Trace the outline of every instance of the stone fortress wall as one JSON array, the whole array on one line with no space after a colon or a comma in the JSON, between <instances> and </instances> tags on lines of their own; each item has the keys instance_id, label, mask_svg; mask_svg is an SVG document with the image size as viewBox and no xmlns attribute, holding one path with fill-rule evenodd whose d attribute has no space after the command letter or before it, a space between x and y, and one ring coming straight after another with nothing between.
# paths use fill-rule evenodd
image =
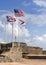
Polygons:
<instances>
[{"instance_id":1,"label":"stone fortress wall","mask_svg":"<svg viewBox=\"0 0 46 65\"><path fill-rule=\"evenodd\" d=\"M22 56L23 58L30 58L30 57L34 58L34 57L36 58L39 58L37 55L43 55L44 53L45 57L42 56L42 57L40 57L40 58L46 58L46 51L39 47L32 47L32 46L27 46L27 44L26 43L20 42L18 43L18 42L14 42L12 43L12 42L11 43L0 43L0 62L15 62L15 61L22 61ZM33 57L32 56L30 56L30 53L31 55L36 55L37 57L34 56ZM14 44L14 46L12 46ZM26 55L29 55L29 56ZM30 57L29 57L30 56Z\"/></svg>"},{"instance_id":2,"label":"stone fortress wall","mask_svg":"<svg viewBox=\"0 0 46 65\"><path fill-rule=\"evenodd\" d=\"M28 46L28 53L31 54L43 54L43 49L39 47L34 47Z\"/></svg>"},{"instance_id":3,"label":"stone fortress wall","mask_svg":"<svg viewBox=\"0 0 46 65\"><path fill-rule=\"evenodd\" d=\"M19 42L14 42L14 44L15 50L18 46L18 44L20 44L20 48L22 51L22 53L26 53L33 54L46 54L46 50L41 49L43 48L37 47L27 46L27 44L22 42L18 43ZM12 47L12 43L10 43L4 44L0 43L0 53L8 51L10 51L10 50ZM14 51L14 50L13 49L13 51Z\"/></svg>"}]
</instances>

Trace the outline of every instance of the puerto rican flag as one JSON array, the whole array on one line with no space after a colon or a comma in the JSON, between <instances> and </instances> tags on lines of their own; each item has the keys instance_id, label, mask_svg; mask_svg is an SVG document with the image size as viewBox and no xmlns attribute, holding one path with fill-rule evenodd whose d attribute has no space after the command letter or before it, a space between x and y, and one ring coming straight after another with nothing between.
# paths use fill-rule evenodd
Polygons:
<instances>
[{"instance_id":1,"label":"puerto rican flag","mask_svg":"<svg viewBox=\"0 0 46 65\"><path fill-rule=\"evenodd\" d=\"M17 20L15 18L10 16L6 16L8 22L15 22Z\"/></svg>"}]
</instances>

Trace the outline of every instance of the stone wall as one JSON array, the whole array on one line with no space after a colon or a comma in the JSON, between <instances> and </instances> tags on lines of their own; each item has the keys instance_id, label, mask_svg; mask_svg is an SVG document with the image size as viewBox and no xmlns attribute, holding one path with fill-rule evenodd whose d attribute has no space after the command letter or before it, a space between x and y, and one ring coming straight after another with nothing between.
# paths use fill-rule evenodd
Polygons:
<instances>
[{"instance_id":1,"label":"stone wall","mask_svg":"<svg viewBox=\"0 0 46 65\"><path fill-rule=\"evenodd\" d=\"M19 42L14 42L14 47L16 47L16 48L20 46L20 47L22 51L22 53L27 53L27 44L22 42L17 43Z\"/></svg>"},{"instance_id":2,"label":"stone wall","mask_svg":"<svg viewBox=\"0 0 46 65\"><path fill-rule=\"evenodd\" d=\"M43 54L46 54L46 51L44 49Z\"/></svg>"},{"instance_id":3,"label":"stone wall","mask_svg":"<svg viewBox=\"0 0 46 65\"><path fill-rule=\"evenodd\" d=\"M23 55L23 53L26 54L26 53L33 54L46 54L46 51L43 51L43 49L39 47L37 47L27 46L27 44L22 42L17 43L19 42L14 42L14 47L15 49L19 48L20 45L20 49ZM1 44L0 43L1 47L0 51L2 52L6 52L9 51L10 52L11 47L12 49L12 43L9 43L5 44ZM2 50L4 51L1 51ZM14 51L14 50L13 49L13 51Z\"/></svg>"},{"instance_id":4,"label":"stone wall","mask_svg":"<svg viewBox=\"0 0 46 65\"><path fill-rule=\"evenodd\" d=\"M42 49L43 48L38 47L34 47L28 46L28 53L31 54L43 54Z\"/></svg>"},{"instance_id":5,"label":"stone wall","mask_svg":"<svg viewBox=\"0 0 46 65\"><path fill-rule=\"evenodd\" d=\"M32 47L32 46L27 46L27 44L26 43L20 42L19 43L18 42L13 42L13 44L14 46L12 47L12 43L9 44L8 42L7 44L0 44L0 51L2 51L1 55L3 55L4 57L2 57L0 56L0 62L2 61L3 62L5 61L5 62L15 62L15 61L22 61L22 57L26 56L26 54L46 54L46 51L43 51L43 49L39 47ZM3 50L3 51L2 50Z\"/></svg>"}]
</instances>

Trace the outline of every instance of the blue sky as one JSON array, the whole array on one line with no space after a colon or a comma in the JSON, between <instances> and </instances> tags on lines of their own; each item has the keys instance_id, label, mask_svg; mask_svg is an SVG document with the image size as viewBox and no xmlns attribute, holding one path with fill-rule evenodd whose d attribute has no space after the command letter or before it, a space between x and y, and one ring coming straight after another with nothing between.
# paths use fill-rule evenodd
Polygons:
<instances>
[{"instance_id":1,"label":"blue sky","mask_svg":"<svg viewBox=\"0 0 46 65\"><path fill-rule=\"evenodd\" d=\"M22 43L22 41L27 43L29 45L34 46L38 46L46 50L46 0L0 0L0 42L4 41L5 36L4 33L5 28L4 25L5 27L4 22L6 22L6 42L11 42L12 26L10 22L9 24L6 19L6 16L9 15L10 15L16 18L17 20L14 24L14 42L15 40L15 35L16 37L16 41L18 41L18 33L19 35L19 41L21 41ZM25 17L19 17L19 18L14 16L13 13L14 13L13 9L22 9L24 11L25 15ZM23 26L21 25L18 26L18 19L21 19L25 21L26 23L27 24ZM19 29L19 34L18 31L18 27Z\"/></svg>"}]
</instances>

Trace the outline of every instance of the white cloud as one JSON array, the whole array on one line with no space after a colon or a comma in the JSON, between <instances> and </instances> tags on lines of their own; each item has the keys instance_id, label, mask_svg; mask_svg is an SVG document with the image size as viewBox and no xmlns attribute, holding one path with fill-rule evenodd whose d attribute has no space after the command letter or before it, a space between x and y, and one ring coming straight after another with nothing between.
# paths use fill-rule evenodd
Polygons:
<instances>
[{"instance_id":1,"label":"white cloud","mask_svg":"<svg viewBox=\"0 0 46 65\"><path fill-rule=\"evenodd\" d=\"M33 40L38 41L43 41L43 37L37 36L34 38L33 39Z\"/></svg>"},{"instance_id":2,"label":"white cloud","mask_svg":"<svg viewBox=\"0 0 46 65\"><path fill-rule=\"evenodd\" d=\"M15 36L19 37L18 36L18 34L20 38L21 37L25 36L25 38L30 37L30 33L29 33L28 29L24 28L26 27L21 27L15 24L13 25L15 25L13 29L14 35ZM6 33L11 35L12 33L12 25L10 23L6 25Z\"/></svg>"},{"instance_id":3,"label":"white cloud","mask_svg":"<svg viewBox=\"0 0 46 65\"><path fill-rule=\"evenodd\" d=\"M46 34L45 35L44 33L43 38L46 38Z\"/></svg>"},{"instance_id":4,"label":"white cloud","mask_svg":"<svg viewBox=\"0 0 46 65\"><path fill-rule=\"evenodd\" d=\"M1 13L11 13L11 11L5 10L0 10Z\"/></svg>"},{"instance_id":5,"label":"white cloud","mask_svg":"<svg viewBox=\"0 0 46 65\"><path fill-rule=\"evenodd\" d=\"M4 26L2 23L2 21L0 21L0 27L3 28Z\"/></svg>"},{"instance_id":6,"label":"white cloud","mask_svg":"<svg viewBox=\"0 0 46 65\"><path fill-rule=\"evenodd\" d=\"M27 29L24 27L22 27L22 32L23 30L22 34L27 38L28 37L30 37L30 33L29 33L28 29Z\"/></svg>"},{"instance_id":7,"label":"white cloud","mask_svg":"<svg viewBox=\"0 0 46 65\"><path fill-rule=\"evenodd\" d=\"M30 43L31 46L36 46L40 47L44 49L46 49L46 34L41 35L43 36L35 36Z\"/></svg>"},{"instance_id":8,"label":"white cloud","mask_svg":"<svg viewBox=\"0 0 46 65\"><path fill-rule=\"evenodd\" d=\"M6 24L6 33L8 34L12 34L12 33L11 29L12 31L12 27L10 23Z\"/></svg>"},{"instance_id":9,"label":"white cloud","mask_svg":"<svg viewBox=\"0 0 46 65\"><path fill-rule=\"evenodd\" d=\"M42 8L36 11L39 12L43 14L46 14L46 8Z\"/></svg>"},{"instance_id":10,"label":"white cloud","mask_svg":"<svg viewBox=\"0 0 46 65\"><path fill-rule=\"evenodd\" d=\"M46 24L46 15L45 14L42 14L38 15L33 15L31 19L31 21L35 24L39 25L43 25Z\"/></svg>"},{"instance_id":11,"label":"white cloud","mask_svg":"<svg viewBox=\"0 0 46 65\"><path fill-rule=\"evenodd\" d=\"M4 41L1 37L0 39L0 42Z\"/></svg>"},{"instance_id":12,"label":"white cloud","mask_svg":"<svg viewBox=\"0 0 46 65\"><path fill-rule=\"evenodd\" d=\"M44 14L38 14L40 15L34 14L26 14L25 18L23 19L26 20L26 23L30 23L35 24L38 26L42 26L46 24L46 13Z\"/></svg>"},{"instance_id":13,"label":"white cloud","mask_svg":"<svg viewBox=\"0 0 46 65\"><path fill-rule=\"evenodd\" d=\"M16 35L17 39L19 35L20 40L19 38L20 42L22 37L24 39L30 37L30 35L29 30L24 27L21 28L20 26L19 28L17 24L15 27L14 25L14 38ZM12 28L11 24L10 27L8 24L7 28L8 26L7 31L7 32L9 35L11 31L12 32L11 26Z\"/></svg>"},{"instance_id":14,"label":"white cloud","mask_svg":"<svg viewBox=\"0 0 46 65\"><path fill-rule=\"evenodd\" d=\"M24 1L22 4L22 5L27 6L28 6L32 3Z\"/></svg>"},{"instance_id":15,"label":"white cloud","mask_svg":"<svg viewBox=\"0 0 46 65\"><path fill-rule=\"evenodd\" d=\"M44 0L33 0L34 3L40 6L45 7L46 7L46 1Z\"/></svg>"}]
</instances>

